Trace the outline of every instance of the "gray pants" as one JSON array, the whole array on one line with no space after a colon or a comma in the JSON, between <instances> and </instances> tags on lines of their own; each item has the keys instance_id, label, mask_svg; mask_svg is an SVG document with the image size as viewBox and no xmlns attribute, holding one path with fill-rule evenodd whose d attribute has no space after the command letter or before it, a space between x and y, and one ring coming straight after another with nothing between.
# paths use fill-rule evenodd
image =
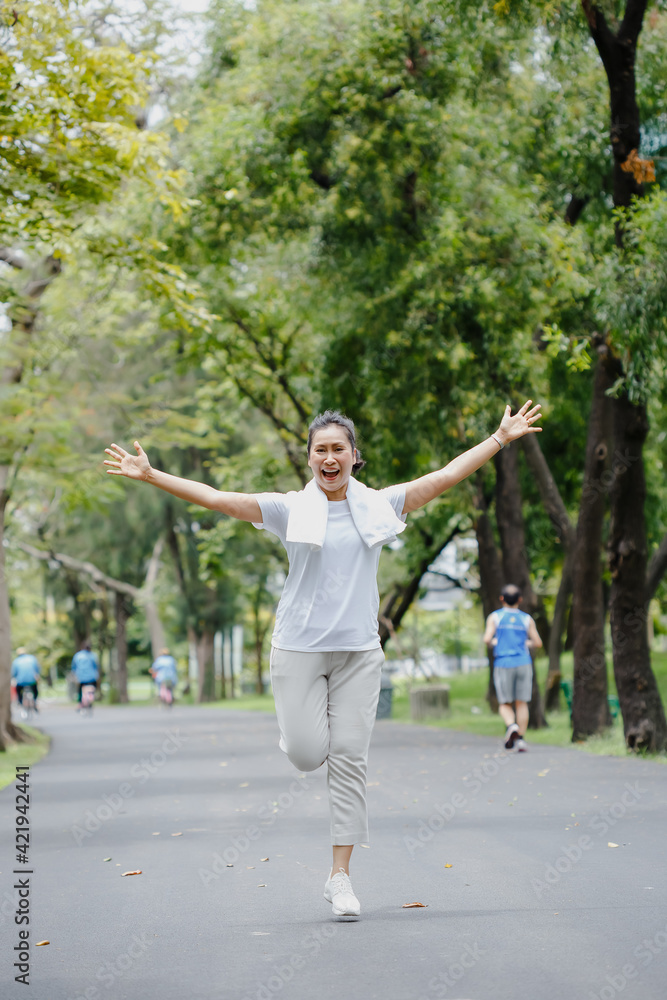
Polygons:
<instances>
[{"instance_id":1,"label":"gray pants","mask_svg":"<svg viewBox=\"0 0 667 1000\"><path fill-rule=\"evenodd\" d=\"M368 823L366 799L366 775L369 744L376 715L384 654L380 648L362 651L324 652L305 652L284 650L273 647L271 653L271 678L280 733L280 745L292 763L301 771L313 771L327 761L332 845L349 845L368 841Z\"/></svg>"}]
</instances>

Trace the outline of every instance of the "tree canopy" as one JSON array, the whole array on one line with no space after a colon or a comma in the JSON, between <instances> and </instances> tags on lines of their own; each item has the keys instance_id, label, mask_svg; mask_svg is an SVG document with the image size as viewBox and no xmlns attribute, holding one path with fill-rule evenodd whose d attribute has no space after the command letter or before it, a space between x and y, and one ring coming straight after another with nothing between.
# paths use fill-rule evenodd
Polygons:
<instances>
[{"instance_id":1,"label":"tree canopy","mask_svg":"<svg viewBox=\"0 0 667 1000\"><path fill-rule=\"evenodd\" d=\"M480 546L480 599L484 606L498 573L481 556L485 536L490 562L525 575L544 631L553 631L549 674L555 684L572 588L571 542L593 495L601 500L588 568L622 619L641 576L641 604L663 596L661 543L667 527L662 402L667 338L665 265L667 8L664 3L501 3L296 0L212 0L201 64L163 99L159 132L146 114L160 61L143 36L111 35L90 19L89 4L2 2L0 178L4 186L2 297L12 334L4 340L7 481L11 481L11 537L38 523L42 544L96 558L106 573L140 587L155 544L164 537L178 614L169 620L200 647L201 695L210 681L210 632L246 615L258 634L276 599L272 579L285 568L281 551L249 530L101 480L98 455L110 439L140 440L165 469L235 490L295 489L304 483L306 427L317 410L338 406L356 420L367 465L361 476L376 487L434 470L494 429L506 402L540 399L546 412L539 451L503 467L504 458L411 518L413 530L382 568L383 612L397 629L425 571L452 536L475 535ZM621 97L633 111L637 142L617 133L615 66L624 31L632 42L631 71ZM630 718L636 682L622 705L629 743L660 747L667 733ZM610 375L601 392L618 416L595 424L597 373L604 351ZM630 585L626 563L604 549L608 542L645 552ZM627 502L644 512L631 537L614 541ZM647 432L623 467L627 428L640 415ZM511 526L498 497L501 481L524 516ZM630 662L615 626L612 638L621 673ZM595 626L598 646L608 611L605 596ZM523 553L521 566L510 560L510 537ZM595 470L586 458L588 443L602 455ZM123 523L128 537L112 540Z\"/></svg>"}]
</instances>

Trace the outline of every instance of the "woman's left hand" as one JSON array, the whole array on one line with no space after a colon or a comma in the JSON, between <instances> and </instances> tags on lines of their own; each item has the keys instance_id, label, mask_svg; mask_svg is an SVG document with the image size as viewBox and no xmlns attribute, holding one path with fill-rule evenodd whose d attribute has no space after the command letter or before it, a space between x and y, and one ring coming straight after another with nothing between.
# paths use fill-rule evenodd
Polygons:
<instances>
[{"instance_id":1,"label":"woman's left hand","mask_svg":"<svg viewBox=\"0 0 667 1000\"><path fill-rule=\"evenodd\" d=\"M505 444L520 438L527 434L540 432L543 427L535 426L535 422L541 418L541 404L532 405L532 400L527 400L514 416L511 412L511 406L507 405L496 436Z\"/></svg>"}]
</instances>

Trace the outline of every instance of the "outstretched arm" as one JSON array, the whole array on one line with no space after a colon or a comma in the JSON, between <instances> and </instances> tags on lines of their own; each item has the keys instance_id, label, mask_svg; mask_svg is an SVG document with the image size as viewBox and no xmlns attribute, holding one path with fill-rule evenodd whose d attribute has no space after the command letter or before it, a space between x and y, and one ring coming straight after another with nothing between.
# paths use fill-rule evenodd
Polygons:
<instances>
[{"instance_id":1,"label":"outstretched arm","mask_svg":"<svg viewBox=\"0 0 667 1000\"><path fill-rule=\"evenodd\" d=\"M495 434L484 441L458 456L442 469L405 484L406 495L403 513L407 513L418 509L475 472L499 451L504 445L529 433L541 432L542 427L532 425L540 418L541 405L537 404L531 408L532 400L528 400L515 414L511 416L511 407L507 405L499 427Z\"/></svg>"},{"instance_id":2,"label":"outstretched arm","mask_svg":"<svg viewBox=\"0 0 667 1000\"><path fill-rule=\"evenodd\" d=\"M128 478L148 482L168 493L186 501L212 510L216 510L241 520L259 523L263 520L260 505L253 495L219 491L207 485L168 474L152 468L146 454L141 447L138 441L134 441L137 456L132 455L116 444L104 450L111 458L104 461L109 475L122 475Z\"/></svg>"}]
</instances>

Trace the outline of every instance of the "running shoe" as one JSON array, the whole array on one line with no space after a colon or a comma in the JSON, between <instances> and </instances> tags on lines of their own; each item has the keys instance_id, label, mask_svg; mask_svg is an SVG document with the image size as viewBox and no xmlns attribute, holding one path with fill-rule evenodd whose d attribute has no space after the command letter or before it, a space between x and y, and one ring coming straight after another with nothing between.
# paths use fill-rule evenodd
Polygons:
<instances>
[{"instance_id":1,"label":"running shoe","mask_svg":"<svg viewBox=\"0 0 667 1000\"><path fill-rule=\"evenodd\" d=\"M515 723L507 727L504 740L504 747L508 750L512 750L516 741L520 739L520 734L518 725Z\"/></svg>"},{"instance_id":2,"label":"running shoe","mask_svg":"<svg viewBox=\"0 0 667 1000\"><path fill-rule=\"evenodd\" d=\"M360 903L353 891L350 878L343 868L339 868L338 872L332 874L325 884L324 897L327 901L332 903L333 914L337 916L358 916L360 912Z\"/></svg>"}]
</instances>

